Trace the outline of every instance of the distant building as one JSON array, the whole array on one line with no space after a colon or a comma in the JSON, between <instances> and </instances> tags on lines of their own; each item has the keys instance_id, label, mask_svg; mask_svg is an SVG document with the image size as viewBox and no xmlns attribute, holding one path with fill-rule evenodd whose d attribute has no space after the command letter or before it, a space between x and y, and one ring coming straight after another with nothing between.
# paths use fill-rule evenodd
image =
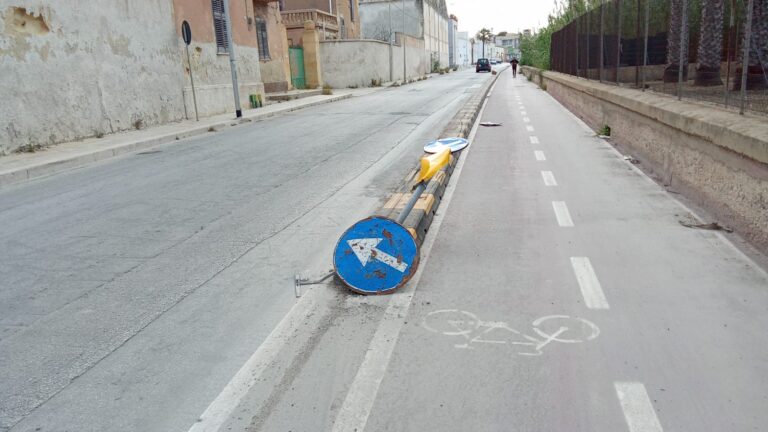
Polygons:
<instances>
[{"instance_id":1,"label":"distant building","mask_svg":"<svg viewBox=\"0 0 768 432\"><path fill-rule=\"evenodd\" d=\"M518 33L503 33L503 35L496 36L496 44L504 49L505 60L509 61L513 58L520 59L520 39L521 35Z\"/></svg>"},{"instance_id":2,"label":"distant building","mask_svg":"<svg viewBox=\"0 0 768 432\"><path fill-rule=\"evenodd\" d=\"M471 64L471 60L470 58L471 54L470 50L469 33L467 32L457 32L457 65L462 66L467 66Z\"/></svg>"},{"instance_id":3,"label":"distant building","mask_svg":"<svg viewBox=\"0 0 768 432\"><path fill-rule=\"evenodd\" d=\"M453 67L453 66L457 65L458 50L457 43L458 24L458 20L455 15L451 14L449 17L448 28L449 62L449 66Z\"/></svg>"},{"instance_id":4,"label":"distant building","mask_svg":"<svg viewBox=\"0 0 768 432\"><path fill-rule=\"evenodd\" d=\"M444 67L449 66L449 17L445 0L359 0L360 15L362 30L362 38L388 41L391 33L404 33L410 36L424 39L425 53L429 62Z\"/></svg>"}]
</instances>

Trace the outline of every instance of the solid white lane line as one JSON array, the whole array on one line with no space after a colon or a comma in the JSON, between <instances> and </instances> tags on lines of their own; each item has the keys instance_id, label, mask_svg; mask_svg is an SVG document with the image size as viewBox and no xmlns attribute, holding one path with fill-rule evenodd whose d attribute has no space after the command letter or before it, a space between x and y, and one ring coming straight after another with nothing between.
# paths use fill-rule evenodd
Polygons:
<instances>
[{"instance_id":1,"label":"solid white lane line","mask_svg":"<svg viewBox=\"0 0 768 432\"><path fill-rule=\"evenodd\" d=\"M266 369L271 366L274 359L289 339L311 314L316 313L315 309L321 289L309 291L306 295L302 296L226 386L200 417L196 423L190 427L189 432L218 432L244 397Z\"/></svg>"},{"instance_id":2,"label":"solid white lane line","mask_svg":"<svg viewBox=\"0 0 768 432\"><path fill-rule=\"evenodd\" d=\"M572 266L583 296L586 306L591 309L595 309L608 310L609 306L598 279L588 257L571 257Z\"/></svg>"},{"instance_id":3,"label":"solid white lane line","mask_svg":"<svg viewBox=\"0 0 768 432\"><path fill-rule=\"evenodd\" d=\"M523 120L524 122L528 123L530 122L530 118L528 117L524 117Z\"/></svg>"},{"instance_id":4,"label":"solid white lane line","mask_svg":"<svg viewBox=\"0 0 768 432\"><path fill-rule=\"evenodd\" d=\"M531 144L539 144L540 142L537 136L531 136L529 137Z\"/></svg>"},{"instance_id":5,"label":"solid white lane line","mask_svg":"<svg viewBox=\"0 0 768 432\"><path fill-rule=\"evenodd\" d=\"M636 382L614 382L616 392L622 408L630 432L663 432L663 431L650 399L643 384Z\"/></svg>"},{"instance_id":6,"label":"solid white lane line","mask_svg":"<svg viewBox=\"0 0 768 432\"><path fill-rule=\"evenodd\" d=\"M557 186L557 183L555 178L552 172L550 171L541 171L541 174L543 178L544 182L546 186Z\"/></svg>"},{"instance_id":7,"label":"solid white lane line","mask_svg":"<svg viewBox=\"0 0 768 432\"><path fill-rule=\"evenodd\" d=\"M428 263L431 249L440 230L444 216L449 208L457 182L460 177L466 159L472 146L461 152L459 160L446 188L439 210L432 223L421 248L422 259L418 269L412 279L396 293L392 294L388 306L367 350L363 361L355 377L333 424L332 432L363 432L376 399L381 382L384 377L394 349L407 316L415 290ZM467 140L472 143L487 103L486 99Z\"/></svg>"},{"instance_id":8,"label":"solid white lane line","mask_svg":"<svg viewBox=\"0 0 768 432\"><path fill-rule=\"evenodd\" d=\"M562 201L553 201L552 203L553 207L558 223L560 227L574 227L574 224L568 209L566 203Z\"/></svg>"},{"instance_id":9,"label":"solid white lane line","mask_svg":"<svg viewBox=\"0 0 768 432\"><path fill-rule=\"evenodd\" d=\"M526 125L526 128L528 132L533 132L535 131L534 127L530 125Z\"/></svg>"},{"instance_id":10,"label":"solid white lane line","mask_svg":"<svg viewBox=\"0 0 768 432\"><path fill-rule=\"evenodd\" d=\"M534 154L537 161L545 161L546 159L545 155L543 151L534 151Z\"/></svg>"}]
</instances>

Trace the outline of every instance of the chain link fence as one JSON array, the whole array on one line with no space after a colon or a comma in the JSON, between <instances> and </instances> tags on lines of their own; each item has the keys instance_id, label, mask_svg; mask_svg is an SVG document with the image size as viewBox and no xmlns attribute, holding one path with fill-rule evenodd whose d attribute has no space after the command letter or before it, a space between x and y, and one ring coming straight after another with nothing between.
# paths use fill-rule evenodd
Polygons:
<instances>
[{"instance_id":1,"label":"chain link fence","mask_svg":"<svg viewBox=\"0 0 768 432\"><path fill-rule=\"evenodd\" d=\"M605 83L636 88L714 104L743 113L747 111L764 115L768 115L768 0L610 0L580 16L552 36L550 56L551 70Z\"/></svg>"}]
</instances>

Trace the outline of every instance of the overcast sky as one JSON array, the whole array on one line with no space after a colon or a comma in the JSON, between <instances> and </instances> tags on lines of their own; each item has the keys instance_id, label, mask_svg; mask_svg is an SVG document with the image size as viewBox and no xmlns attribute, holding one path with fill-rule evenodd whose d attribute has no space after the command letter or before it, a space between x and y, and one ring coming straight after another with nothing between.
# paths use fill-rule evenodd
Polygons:
<instances>
[{"instance_id":1,"label":"overcast sky","mask_svg":"<svg viewBox=\"0 0 768 432\"><path fill-rule=\"evenodd\" d=\"M472 38L482 27L493 28L494 34L502 31L515 32L535 27L537 28L546 25L548 15L554 8L554 1L550 0L447 0L448 12L455 15L458 19L458 25L459 31L468 31Z\"/></svg>"}]
</instances>

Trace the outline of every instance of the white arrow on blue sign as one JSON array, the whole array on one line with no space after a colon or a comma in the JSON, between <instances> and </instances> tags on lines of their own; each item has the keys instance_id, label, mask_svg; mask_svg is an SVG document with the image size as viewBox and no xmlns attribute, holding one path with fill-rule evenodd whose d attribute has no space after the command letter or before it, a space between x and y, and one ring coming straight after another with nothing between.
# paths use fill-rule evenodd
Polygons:
<instances>
[{"instance_id":1,"label":"white arrow on blue sign","mask_svg":"<svg viewBox=\"0 0 768 432\"><path fill-rule=\"evenodd\" d=\"M451 138L445 138L430 142L424 146L424 151L428 153L435 153L439 151L443 146L447 146L451 149L451 153L459 151L467 147L469 143L466 139L457 137L453 137Z\"/></svg>"},{"instance_id":2,"label":"white arrow on blue sign","mask_svg":"<svg viewBox=\"0 0 768 432\"><path fill-rule=\"evenodd\" d=\"M334 251L334 265L337 275L354 291L365 294L383 294L394 290L405 284L416 271L419 261L419 248L414 238L403 226L390 219L382 217L371 217L358 222L348 229L339 240Z\"/></svg>"}]
</instances>

